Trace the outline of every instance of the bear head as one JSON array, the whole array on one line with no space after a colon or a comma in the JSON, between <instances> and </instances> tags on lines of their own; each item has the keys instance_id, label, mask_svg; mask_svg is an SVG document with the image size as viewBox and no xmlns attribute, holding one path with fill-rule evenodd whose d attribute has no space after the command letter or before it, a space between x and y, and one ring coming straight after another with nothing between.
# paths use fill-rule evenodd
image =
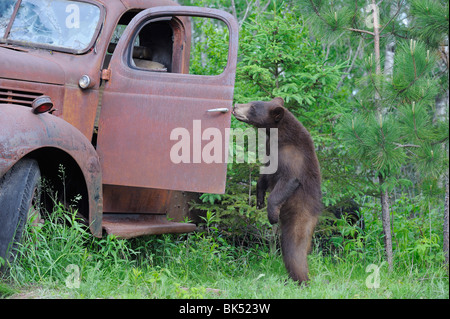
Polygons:
<instances>
[{"instance_id":1,"label":"bear head","mask_svg":"<svg viewBox=\"0 0 450 319\"><path fill-rule=\"evenodd\" d=\"M281 97L277 97L270 101L255 101L244 104L237 104L233 107L232 114L240 121L245 122L254 126L258 128L266 128L277 127L282 120L285 114L286 110L283 105L284 105L284 101Z\"/></svg>"}]
</instances>

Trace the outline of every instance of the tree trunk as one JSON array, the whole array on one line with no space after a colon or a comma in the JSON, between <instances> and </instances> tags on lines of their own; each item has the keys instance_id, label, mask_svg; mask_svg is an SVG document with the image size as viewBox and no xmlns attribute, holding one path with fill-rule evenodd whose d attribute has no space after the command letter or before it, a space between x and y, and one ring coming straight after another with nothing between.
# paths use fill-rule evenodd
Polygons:
<instances>
[{"instance_id":1,"label":"tree trunk","mask_svg":"<svg viewBox=\"0 0 450 319\"><path fill-rule=\"evenodd\" d=\"M378 77L382 74L381 68L380 45L380 35L378 9L375 0L372 0L373 16L373 23L374 53L376 70L375 89L375 100L377 103L377 107L378 111L381 111L379 103L380 98L380 85Z\"/></svg>"},{"instance_id":2,"label":"tree trunk","mask_svg":"<svg viewBox=\"0 0 450 319\"><path fill-rule=\"evenodd\" d=\"M433 121L444 121L448 120L449 98L449 90L447 86L447 90L440 95L436 97L435 102L436 100L436 107ZM441 45L439 49L440 54L441 58L438 64L439 70L441 72L447 72L448 77L449 59L449 50L448 39L446 39L446 42Z\"/></svg>"},{"instance_id":3,"label":"tree trunk","mask_svg":"<svg viewBox=\"0 0 450 319\"><path fill-rule=\"evenodd\" d=\"M373 14L374 20L373 19L374 25L373 24L374 31L374 51L376 67L376 73L377 75L381 75L381 68L380 47L380 33L379 35L380 27L379 20L378 11L376 4L376 0L372 0L372 4L374 9L374 16Z\"/></svg>"},{"instance_id":4,"label":"tree trunk","mask_svg":"<svg viewBox=\"0 0 450 319\"><path fill-rule=\"evenodd\" d=\"M380 173L379 178L379 182L381 193L382 220L383 229L385 246L385 250L387 261L389 266L389 270L392 271L393 269L393 260L392 237L391 232L390 213L388 197L388 190L381 190L384 183L384 179Z\"/></svg>"},{"instance_id":5,"label":"tree trunk","mask_svg":"<svg viewBox=\"0 0 450 319\"><path fill-rule=\"evenodd\" d=\"M386 44L385 56L384 69L384 74L386 78L390 81L392 81L393 70L394 64L395 48L396 42L396 38L393 36L392 38L388 38L388 40ZM393 19L396 13L398 8L397 4L394 1L390 6L390 18Z\"/></svg>"},{"instance_id":6,"label":"tree trunk","mask_svg":"<svg viewBox=\"0 0 450 319\"><path fill-rule=\"evenodd\" d=\"M379 175L379 182L381 194L382 220L383 229L385 246L385 250L386 256L390 271L394 270L393 269L393 257L392 240L390 218L388 195L388 191L383 189L384 179L380 173ZM373 15L374 19L373 21L374 47L374 51L376 71L376 75L377 77L382 74L381 69L380 44L380 28L378 12L378 8L375 0L372 0ZM376 86L375 91L375 100L378 101L380 100L379 85L378 77L375 81ZM377 105L378 111L381 112L380 105Z\"/></svg>"},{"instance_id":7,"label":"tree trunk","mask_svg":"<svg viewBox=\"0 0 450 319\"><path fill-rule=\"evenodd\" d=\"M448 172L443 181L446 187L444 207L443 235L443 249L445 257L445 262L448 268L449 260L449 177ZM436 110L434 116L434 121L448 121L449 103L449 91L448 86L446 90L441 96L436 97ZM449 66L449 49L448 36L446 40L440 48L441 59L439 64L439 68L441 72L446 72ZM442 146L445 151L446 146L446 142ZM447 75L448 77L448 70Z\"/></svg>"},{"instance_id":8,"label":"tree trunk","mask_svg":"<svg viewBox=\"0 0 450 319\"><path fill-rule=\"evenodd\" d=\"M394 65L395 47L395 39L391 39L386 45L385 60L384 71L386 78L390 81L392 80L393 70Z\"/></svg>"}]
</instances>

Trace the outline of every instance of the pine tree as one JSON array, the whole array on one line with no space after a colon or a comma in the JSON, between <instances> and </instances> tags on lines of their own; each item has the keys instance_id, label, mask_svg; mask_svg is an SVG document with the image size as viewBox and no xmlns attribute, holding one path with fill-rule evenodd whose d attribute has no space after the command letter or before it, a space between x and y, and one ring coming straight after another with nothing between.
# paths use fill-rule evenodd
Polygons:
<instances>
[{"instance_id":1,"label":"pine tree","mask_svg":"<svg viewBox=\"0 0 450 319\"><path fill-rule=\"evenodd\" d=\"M440 85L442 87L441 94L436 100L435 118L445 124L441 126L443 130L448 130L449 89L448 84L449 54L449 45L448 41L449 25L449 14L448 1L441 0L439 1L426 0L428 1L418 0L411 0L411 12L415 21L412 32L429 46L439 53L441 62L439 72L443 74ZM442 166L447 168L444 179L445 186L444 215L443 247L447 265L448 265L449 251L449 186L448 163L448 153L447 155L447 166ZM447 153L448 151L448 143L447 146Z\"/></svg>"},{"instance_id":2,"label":"pine tree","mask_svg":"<svg viewBox=\"0 0 450 319\"><path fill-rule=\"evenodd\" d=\"M424 183L428 180L436 180L448 166L448 157L441 143L448 143L448 123L433 121L433 110L435 98L439 93L441 79L436 74L436 63L439 58L434 47L425 41L419 39L417 26L424 22L424 17L412 17L408 28L399 18L401 14L408 15L423 11L429 14L439 11L436 6L441 6L440 12L425 19L436 21L436 25L442 30L446 12L446 30L448 34L448 5L441 1L415 0L407 5L405 0L395 3L384 1L377 4L374 0L366 1L332 1L331 5L320 0L309 0L308 5L303 8L312 14L311 24L324 39L333 39L344 34L350 37L357 37L370 48L370 54L366 54L364 61L365 73L356 82L358 91L355 96L358 106L353 113L343 116L337 129L352 158L356 160L368 179L378 181L378 194L382 209L382 221L385 240L385 250L389 268L393 269L393 255L391 235L389 192L399 185L411 183L407 179L401 177L400 170L406 163L413 163L416 171L422 175L420 182ZM381 42L382 38L394 39L396 44L393 70L387 78L382 69ZM429 42L441 41L442 36L433 35ZM430 30L426 29L422 35L429 34ZM427 6L431 2L435 2L431 10L431 5ZM391 10L394 3L396 10Z\"/></svg>"}]
</instances>

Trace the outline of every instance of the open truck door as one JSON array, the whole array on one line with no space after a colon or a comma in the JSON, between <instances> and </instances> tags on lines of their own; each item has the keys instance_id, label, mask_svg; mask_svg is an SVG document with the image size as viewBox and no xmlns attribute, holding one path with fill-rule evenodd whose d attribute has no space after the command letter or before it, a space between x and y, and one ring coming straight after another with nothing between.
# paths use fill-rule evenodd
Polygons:
<instances>
[{"instance_id":1,"label":"open truck door","mask_svg":"<svg viewBox=\"0 0 450 319\"><path fill-rule=\"evenodd\" d=\"M137 209L131 213L165 214L170 191L221 193L225 192L229 132L236 66L238 42L238 26L233 16L225 12L206 8L168 6L147 9L136 15L127 26L115 47L108 69L102 72L107 82L104 89L99 121L97 148L102 169L104 196L104 212L119 213L122 207L128 207L137 201L147 200L155 203L144 212ZM207 34L196 31L194 24L200 18L213 20L208 29L224 33L220 40L228 42L221 53L226 55L226 64L215 74L191 74L196 65L189 67L190 60L198 66L206 61L189 58L194 51L202 55L204 51L196 49L193 45L203 41L211 41ZM110 220L116 220L118 216L104 214L104 226L108 229ZM210 65L204 65L206 70L215 69ZM121 206L120 200L128 204Z\"/></svg>"}]
</instances>

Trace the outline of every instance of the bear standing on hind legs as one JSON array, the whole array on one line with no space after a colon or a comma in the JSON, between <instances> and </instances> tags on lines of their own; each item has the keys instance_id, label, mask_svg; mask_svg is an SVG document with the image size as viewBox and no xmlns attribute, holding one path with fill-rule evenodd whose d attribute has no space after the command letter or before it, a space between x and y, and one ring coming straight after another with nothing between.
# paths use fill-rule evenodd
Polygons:
<instances>
[{"instance_id":1,"label":"bear standing on hind legs","mask_svg":"<svg viewBox=\"0 0 450 319\"><path fill-rule=\"evenodd\" d=\"M307 255L309 251L313 232L322 209L321 196L321 181L320 170L313 142L309 132L304 127L284 106L283 98L276 98L267 102L259 101L234 105L232 113L237 119L259 128L272 129L277 129L278 143L278 152L270 151L270 130L266 131L268 135L267 148L270 162L274 161L272 154L278 155L278 168L273 174L261 174L257 184L257 205L259 209L264 206L265 195L266 191L270 191L267 201L267 210L269 222L275 225L279 220L281 224L281 245L284 264L291 278L300 283L308 281L308 272Z\"/></svg>"}]
</instances>

